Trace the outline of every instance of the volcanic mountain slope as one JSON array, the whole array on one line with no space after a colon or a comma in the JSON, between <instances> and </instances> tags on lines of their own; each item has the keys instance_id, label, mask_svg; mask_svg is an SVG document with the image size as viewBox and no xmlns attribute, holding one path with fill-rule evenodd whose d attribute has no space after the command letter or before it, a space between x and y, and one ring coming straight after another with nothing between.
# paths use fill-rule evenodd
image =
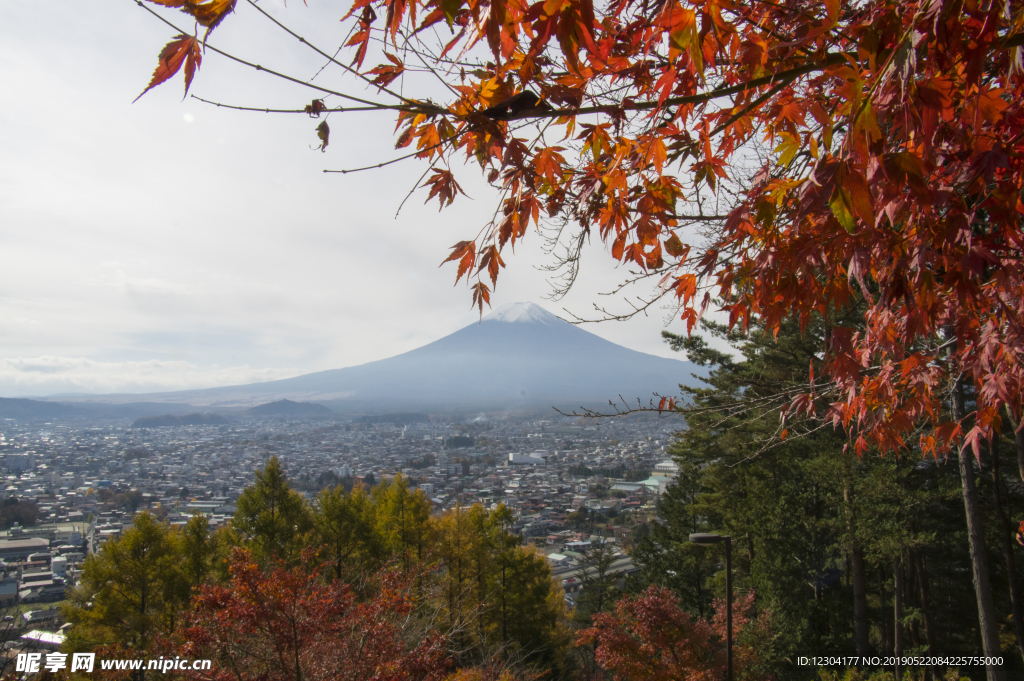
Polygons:
<instances>
[{"instance_id":1,"label":"volcanic mountain slope","mask_svg":"<svg viewBox=\"0 0 1024 681\"><path fill-rule=\"evenodd\" d=\"M679 383L694 383L691 373L704 373L692 363L641 353L619 346L562 320L532 303L511 303L487 315L483 320L417 349L390 358L347 368L325 371L264 383L132 397L149 400L185 403L198 406L252 406L275 398L319 402L341 412L374 410L447 409L493 410L534 406L574 408L580 405L599 405L623 397L635 403L637 397L646 403L654 393L677 396Z\"/></svg>"}]
</instances>

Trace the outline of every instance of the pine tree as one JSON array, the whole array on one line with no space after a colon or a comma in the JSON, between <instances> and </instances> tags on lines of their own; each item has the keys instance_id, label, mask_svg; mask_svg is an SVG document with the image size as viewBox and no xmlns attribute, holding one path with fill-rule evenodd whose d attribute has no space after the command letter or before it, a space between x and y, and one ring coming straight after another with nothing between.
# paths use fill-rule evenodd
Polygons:
<instances>
[{"instance_id":1,"label":"pine tree","mask_svg":"<svg viewBox=\"0 0 1024 681\"><path fill-rule=\"evenodd\" d=\"M579 569L577 573L580 584L579 594L576 600L574 618L579 624L588 625L595 613L610 612L619 594L616 584L619 577L610 571L614 562L621 557L614 544L602 540L593 545L578 562Z\"/></svg>"},{"instance_id":2,"label":"pine tree","mask_svg":"<svg viewBox=\"0 0 1024 681\"><path fill-rule=\"evenodd\" d=\"M670 452L680 467L679 477L659 502L660 520L632 554L650 581L673 588L686 610L703 616L712 595L724 595L723 548L704 548L688 543L689 533L707 531L732 535L734 586L737 597L752 589L758 608L770 612L775 636L760 653L765 670L796 679L801 674L783 661L806 649L854 652L974 651L979 630L954 617L953 610L973 610L971 582L962 578L970 569L956 467L918 459L915 453L882 457L870 449L859 456L845 450L848 435L828 421L803 417L779 422L778 407L794 389L806 390L820 361L816 350L830 325L843 324L845 320L812 318L802 328L796 319L787 321L776 338L765 334L755 323L745 336L708 323L704 327L713 337L734 345L738 358L714 349L704 338L666 335L674 347L686 350L692 361L713 367L703 387L689 388L688 428L678 433ZM959 623L942 632L935 624L939 616ZM929 597L940 587L946 602Z\"/></svg>"},{"instance_id":3,"label":"pine tree","mask_svg":"<svg viewBox=\"0 0 1024 681\"><path fill-rule=\"evenodd\" d=\"M218 555L218 543L216 537L211 533L207 516L199 514L189 519L185 526L178 534L176 538L179 543L179 549L183 559L182 567L190 589L194 589L208 582L214 569L213 563Z\"/></svg>"},{"instance_id":4,"label":"pine tree","mask_svg":"<svg viewBox=\"0 0 1024 681\"><path fill-rule=\"evenodd\" d=\"M393 480L383 480L372 489L372 497L376 506L376 531L380 542L388 553L398 556L403 567L407 568L413 564L422 562L426 557L427 552L432 543L430 515L431 507L430 502L422 490L410 491L407 479L399 473Z\"/></svg>"},{"instance_id":5,"label":"pine tree","mask_svg":"<svg viewBox=\"0 0 1024 681\"><path fill-rule=\"evenodd\" d=\"M311 527L309 510L303 496L291 489L278 457L271 457L264 468L256 470L254 484L246 488L238 499L236 511L231 522L231 526L243 543L250 547L258 560L265 566L274 559L289 561L297 559L302 543L301 538Z\"/></svg>"},{"instance_id":6,"label":"pine tree","mask_svg":"<svg viewBox=\"0 0 1024 681\"><path fill-rule=\"evenodd\" d=\"M381 543L375 533L376 523L376 509L371 499L361 487L354 487L351 493L346 493L343 486L338 485L321 491L314 502L312 509L312 519L316 541L324 547L324 558L332 562L336 578L341 578L346 566L360 566L369 568L379 563L382 557Z\"/></svg>"}]
</instances>

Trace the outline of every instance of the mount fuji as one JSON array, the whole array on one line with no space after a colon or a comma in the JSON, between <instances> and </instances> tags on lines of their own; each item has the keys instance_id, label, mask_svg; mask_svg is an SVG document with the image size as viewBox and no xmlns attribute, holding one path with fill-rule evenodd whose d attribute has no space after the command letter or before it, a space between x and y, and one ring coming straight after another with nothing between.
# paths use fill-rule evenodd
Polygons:
<instances>
[{"instance_id":1,"label":"mount fuji","mask_svg":"<svg viewBox=\"0 0 1024 681\"><path fill-rule=\"evenodd\" d=\"M670 396L679 394L678 383L695 383L691 375L707 373L692 363L649 355L617 345L562 320L534 303L511 303L489 314L479 321L429 344L397 356L352 367L324 371L264 383L146 395L118 396L117 402L137 401L178 403L210 407L245 407L281 399L320 403L340 412L467 409L475 411L557 406L568 409L617 401L620 396L635 404L638 397L645 405L654 393ZM101 397L107 403L112 396Z\"/></svg>"}]
</instances>

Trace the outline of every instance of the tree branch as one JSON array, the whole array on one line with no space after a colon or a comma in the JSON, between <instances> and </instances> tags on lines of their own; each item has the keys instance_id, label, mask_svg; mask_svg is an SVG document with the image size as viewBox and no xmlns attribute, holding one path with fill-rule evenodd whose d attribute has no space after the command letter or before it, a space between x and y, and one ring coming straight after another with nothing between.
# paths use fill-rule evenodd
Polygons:
<instances>
[{"instance_id":1,"label":"tree branch","mask_svg":"<svg viewBox=\"0 0 1024 681\"><path fill-rule=\"evenodd\" d=\"M285 113L290 114L309 113L304 109L274 109L262 107L250 107L235 105L225 104L205 99L193 94L189 96L202 102L208 104L221 108L226 108L235 110L268 113ZM385 106L364 106L360 107L348 107L326 108L322 109L320 113L338 113L360 111L391 110L393 107Z\"/></svg>"},{"instance_id":2,"label":"tree branch","mask_svg":"<svg viewBox=\"0 0 1024 681\"><path fill-rule=\"evenodd\" d=\"M843 63L849 58L856 58L856 53L830 53L822 61L808 64L733 85L698 94L667 98L664 102L650 101L627 103L616 105L603 105L564 109L538 110L527 110L511 116L509 120L520 118L553 118L598 113L611 113L617 111L640 111L686 104L704 103L715 99L768 85L783 85L794 80L800 76Z\"/></svg>"},{"instance_id":3,"label":"tree branch","mask_svg":"<svg viewBox=\"0 0 1024 681\"><path fill-rule=\"evenodd\" d=\"M371 85L388 94L410 105L417 105L418 103L375 83L356 69L337 60L318 48L301 36L294 32L270 15L252 0L248 0L248 3L273 23L293 37L332 63L340 67Z\"/></svg>"},{"instance_id":4,"label":"tree branch","mask_svg":"<svg viewBox=\"0 0 1024 681\"><path fill-rule=\"evenodd\" d=\"M307 82L298 79L237 57L213 46L207 42L204 47L235 62L293 83L319 91L380 109L388 109L402 111L415 111L430 114L444 114L449 113L439 107L418 103L414 106L404 105L388 105L360 98ZM183 30L151 8L143 4L142 0L135 0L137 5L145 10L173 29L183 34L188 34Z\"/></svg>"}]
</instances>

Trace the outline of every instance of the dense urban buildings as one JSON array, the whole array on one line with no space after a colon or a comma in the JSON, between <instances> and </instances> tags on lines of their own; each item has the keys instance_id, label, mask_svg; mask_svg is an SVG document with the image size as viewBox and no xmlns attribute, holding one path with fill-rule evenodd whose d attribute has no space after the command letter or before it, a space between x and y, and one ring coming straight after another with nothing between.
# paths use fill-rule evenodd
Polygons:
<instances>
[{"instance_id":1,"label":"dense urban buildings","mask_svg":"<svg viewBox=\"0 0 1024 681\"><path fill-rule=\"evenodd\" d=\"M626 554L632 541L654 517L654 501L674 474L676 465L667 460L666 445L681 422L670 416L610 420L495 418L486 415L456 420L405 414L399 417L324 418L319 420L239 419L216 425L147 427L111 422L100 425L6 420L0 423L0 460L6 472L0 502L5 537L0 538L0 559L8 572L0 585L0 599L25 611L35 601L48 604L24 617L26 629L51 616L53 606L74 584L81 559L130 525L133 514L145 509L175 525L203 513L214 527L229 521L241 490L252 483L254 471L276 456L282 463L293 486L311 500L324 486L367 484L401 475L430 498L436 511L479 503L492 508L503 502L515 516L514 530L544 553L571 600L579 558L596 542L611 544L624 555L615 568L624 572L632 568Z\"/></svg>"}]
</instances>

